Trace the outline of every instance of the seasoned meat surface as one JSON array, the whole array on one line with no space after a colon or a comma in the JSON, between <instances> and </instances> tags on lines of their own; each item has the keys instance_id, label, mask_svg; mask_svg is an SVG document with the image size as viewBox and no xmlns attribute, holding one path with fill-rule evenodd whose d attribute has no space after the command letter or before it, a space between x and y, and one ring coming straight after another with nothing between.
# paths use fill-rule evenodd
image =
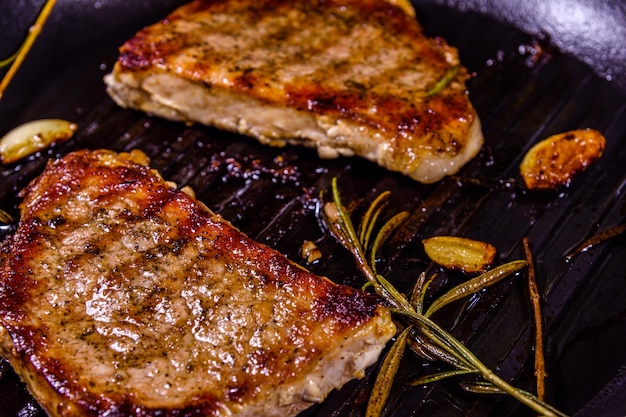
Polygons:
<instances>
[{"instance_id":1,"label":"seasoned meat surface","mask_svg":"<svg viewBox=\"0 0 626 417\"><path fill-rule=\"evenodd\" d=\"M105 77L108 93L121 106L135 108L170 119L202 123L252 136L272 146L290 143L316 147L320 156L357 155L429 184L455 172L478 152L483 142L479 119L468 98L465 83L469 73L460 65L457 51L440 38L430 39L424 36L415 17L401 8L383 0L205 0L197 0L178 9L162 21L141 30L120 48L120 55L111 74Z\"/></svg>"},{"instance_id":2,"label":"seasoned meat surface","mask_svg":"<svg viewBox=\"0 0 626 417\"><path fill-rule=\"evenodd\" d=\"M271 249L252 240L203 205L149 168L147 157L139 151L119 154L108 151L78 151L48 164L47 169L22 192L21 217L16 233L3 243L0 258L0 349L50 416L292 416L313 403L322 401L329 391L362 374L365 368L374 362L395 330L388 311L371 295L313 274Z\"/></svg>"}]
</instances>

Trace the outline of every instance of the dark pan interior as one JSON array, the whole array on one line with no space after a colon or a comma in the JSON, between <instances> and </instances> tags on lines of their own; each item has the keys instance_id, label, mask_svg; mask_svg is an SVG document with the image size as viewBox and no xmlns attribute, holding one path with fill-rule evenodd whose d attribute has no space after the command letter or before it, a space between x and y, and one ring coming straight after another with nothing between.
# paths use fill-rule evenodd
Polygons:
<instances>
[{"instance_id":1,"label":"dark pan interior","mask_svg":"<svg viewBox=\"0 0 626 417\"><path fill-rule=\"evenodd\" d=\"M623 223L626 217L626 90L624 5L618 1L554 1L550 7L538 2L454 1L416 1L417 16L429 36L441 35L459 49L462 62L476 75L468 83L472 100L482 120L486 143L481 153L455 177L425 186L356 158L320 160L314 151L295 147L267 148L251 139L205 127L169 122L117 107L105 94L102 78L116 58L118 45L142 26L160 18L182 1L59 1L48 26L0 104L0 136L16 125L33 119L56 117L76 121L80 127L74 139L13 165L0 167L0 207L17 216L17 192L39 173L47 160L78 148L143 149L166 179L195 188L198 198L250 236L277 249L304 265L298 250L304 240L314 240L324 255L320 261L307 267L338 282L360 286L363 282L349 255L319 226L319 192L329 189L332 178L337 176L344 200L369 202L385 189L392 192L389 215L408 209L411 217L384 249L379 267L398 288L408 292L421 271L437 271L425 258L420 239L441 234L459 235L490 242L498 248L501 262L523 258L521 239L529 237L544 301L548 402L567 413L581 417L626 415L626 249L623 237L610 240L567 262L564 255L574 246L603 228ZM521 388L533 391L533 328L524 278L515 276L472 297L443 309L435 318L469 346L490 367ZM608 141L604 157L559 193L531 193L521 187L517 168L525 151L536 141L556 133L585 126L603 131ZM409 378L441 369L406 354L386 413L390 416L532 416L532 412L505 396L479 396L462 392L455 379L413 389L401 383ZM352 382L320 404L303 413L302 417L362 416L375 368L363 380ZM0 417L44 415L6 363L0 361ZM11 53L43 2L30 0L15 6L0 4L1 58ZM458 274L442 273L435 290L460 282ZM557 11L560 5L572 11L568 24ZM611 16L602 30L601 17Z\"/></svg>"}]
</instances>

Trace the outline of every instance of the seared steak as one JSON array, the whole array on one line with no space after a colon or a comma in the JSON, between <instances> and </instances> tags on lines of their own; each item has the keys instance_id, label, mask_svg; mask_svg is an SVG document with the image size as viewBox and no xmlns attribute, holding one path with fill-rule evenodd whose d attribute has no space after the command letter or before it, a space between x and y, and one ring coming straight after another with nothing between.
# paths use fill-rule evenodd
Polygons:
<instances>
[{"instance_id":1,"label":"seared steak","mask_svg":"<svg viewBox=\"0 0 626 417\"><path fill-rule=\"evenodd\" d=\"M396 330L388 312L373 296L310 273L273 250L254 241L147 166L147 157L139 151L119 155L109 151L78 151L48 164L46 171L22 192L21 217L16 233L3 243L0 258L0 349L50 416L291 416L324 398L330 390L363 375L364 369L373 363Z\"/></svg>"},{"instance_id":2,"label":"seared steak","mask_svg":"<svg viewBox=\"0 0 626 417\"><path fill-rule=\"evenodd\" d=\"M110 74L105 77L108 92L119 105L139 109L165 118L206 124L252 136L269 145L300 144L317 148L320 156L358 155L425 183L431 183L456 172L479 151L483 141L479 119L469 100L465 84L468 74L459 62L457 51L440 38L428 39L412 14L384 0L199 0L181 7L162 21L143 29L121 47L119 58Z\"/></svg>"}]
</instances>

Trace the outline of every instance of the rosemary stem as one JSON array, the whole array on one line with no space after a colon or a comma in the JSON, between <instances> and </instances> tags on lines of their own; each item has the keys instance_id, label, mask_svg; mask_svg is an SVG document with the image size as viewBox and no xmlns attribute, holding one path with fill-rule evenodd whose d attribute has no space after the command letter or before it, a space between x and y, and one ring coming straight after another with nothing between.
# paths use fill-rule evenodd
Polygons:
<instances>
[{"instance_id":1,"label":"rosemary stem","mask_svg":"<svg viewBox=\"0 0 626 417\"><path fill-rule=\"evenodd\" d=\"M412 312L405 311L402 313L408 315L422 324L440 338L444 340L447 345L454 349L456 353L466 361L470 363L483 378L486 381L506 392L523 404L537 412L542 416L553 417L568 417L530 393L512 386L493 372L484 364L466 347L459 341L435 323L423 315Z\"/></svg>"},{"instance_id":2,"label":"rosemary stem","mask_svg":"<svg viewBox=\"0 0 626 417\"><path fill-rule=\"evenodd\" d=\"M509 384L480 362L477 363L481 365L479 371L484 379L506 392L523 404L537 412L542 416L551 417L566 417L566 415L550 406L530 393L514 387Z\"/></svg>"},{"instance_id":3,"label":"rosemary stem","mask_svg":"<svg viewBox=\"0 0 626 417\"><path fill-rule=\"evenodd\" d=\"M40 33L56 1L57 0L47 0L43 8L35 22L29 29L29 32L23 44L14 56L14 60L4 77L0 83L0 100L2 97L4 92L15 74L21 65Z\"/></svg>"},{"instance_id":4,"label":"rosemary stem","mask_svg":"<svg viewBox=\"0 0 626 417\"><path fill-rule=\"evenodd\" d=\"M390 220L383 226L371 248L370 265L367 258L366 244L372 231L372 223L378 216L380 206L387 194L379 197L367 212L359 228L359 234L355 230L349 215L342 205L337 185L337 179L333 178L332 188L334 204L325 211L325 218L331 232L353 256L359 269L365 277L368 285L372 285L377 294L391 306L391 311L412 321L415 328L414 341L419 344L422 336L430 343L443 360L456 368L456 371L445 373L444 377L462 373L479 373L488 386L507 393L542 416L553 417L568 417L530 392L515 388L493 372L485 365L464 345L453 336L428 318L432 309L422 314L423 286L427 286L424 275L417 281L421 291L414 293L410 301L375 270L376 252L379 245L404 218L396 216ZM458 295L465 294L469 291L476 291L501 278L526 266L526 261L516 261L496 269L487 276L474 282L469 288L463 287L452 293L448 300L456 300ZM386 396L376 398L377 405L382 397L386 399ZM403 332L403 338L408 337L409 333ZM444 360L448 355L455 360ZM385 374L385 381L389 376Z\"/></svg>"}]
</instances>

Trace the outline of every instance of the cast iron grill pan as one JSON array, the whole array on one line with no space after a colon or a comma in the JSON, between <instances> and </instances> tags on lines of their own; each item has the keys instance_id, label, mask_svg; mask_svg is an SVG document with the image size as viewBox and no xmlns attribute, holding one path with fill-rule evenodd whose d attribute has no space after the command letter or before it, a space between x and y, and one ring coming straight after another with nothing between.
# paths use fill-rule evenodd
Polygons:
<instances>
[{"instance_id":1,"label":"cast iron grill pan","mask_svg":"<svg viewBox=\"0 0 626 417\"><path fill-rule=\"evenodd\" d=\"M78 134L71 140L14 165L0 167L0 207L17 216L17 192L42 171L47 160L79 148L106 148L122 151L138 148L150 155L152 164L167 179L194 188L199 199L247 234L304 265L298 251L304 240L314 240L324 257L308 268L343 284L360 286L363 282L350 256L325 232L318 218L320 191L329 190L332 178L337 176L344 200L369 202L385 189L392 192L388 215L404 209L410 212L409 220L384 248L379 267L398 288L408 292L421 271L438 271L426 259L420 242L424 238L442 234L464 236L492 243L498 248L501 262L523 258L521 239L528 237L535 257L538 280L544 299L548 402L570 415L589 416L620 416L626 414L626 348L626 250L623 237L604 243L566 263L564 256L572 247L598 231L625 221L626 139L626 94L619 84L598 76L596 70L570 54L561 52L549 39L531 36L482 14L431 4L417 4L417 15L428 36L441 35L460 50L461 60L475 75L469 83L470 96L483 122L486 144L480 154L456 176L427 186L355 158L320 160L314 151L298 147L266 148L252 139L206 127L170 122L118 107L107 97L102 80L117 56L117 45L141 27L162 16L177 2L146 11L140 19L127 19L100 39L91 33L90 46L70 55L57 54L44 36L0 104L0 135L24 121L48 117L66 118L79 124ZM533 328L524 278L514 277L441 311L434 317L472 349L486 364L521 388L533 391ZM585 126L603 131L608 141L604 157L564 190L557 193L530 193L521 186L517 168L525 151L536 141L556 133ZM406 354L386 412L390 416L530 416L534 414L506 396L483 397L461 391L455 379L412 389L403 384L408 378L445 369ZM375 366L363 380L353 381L325 401L302 413L302 417L362 416L375 373ZM0 417L44 415L5 361L0 363ZM431 290L435 293L461 281L460 275L443 272Z\"/></svg>"}]
</instances>

